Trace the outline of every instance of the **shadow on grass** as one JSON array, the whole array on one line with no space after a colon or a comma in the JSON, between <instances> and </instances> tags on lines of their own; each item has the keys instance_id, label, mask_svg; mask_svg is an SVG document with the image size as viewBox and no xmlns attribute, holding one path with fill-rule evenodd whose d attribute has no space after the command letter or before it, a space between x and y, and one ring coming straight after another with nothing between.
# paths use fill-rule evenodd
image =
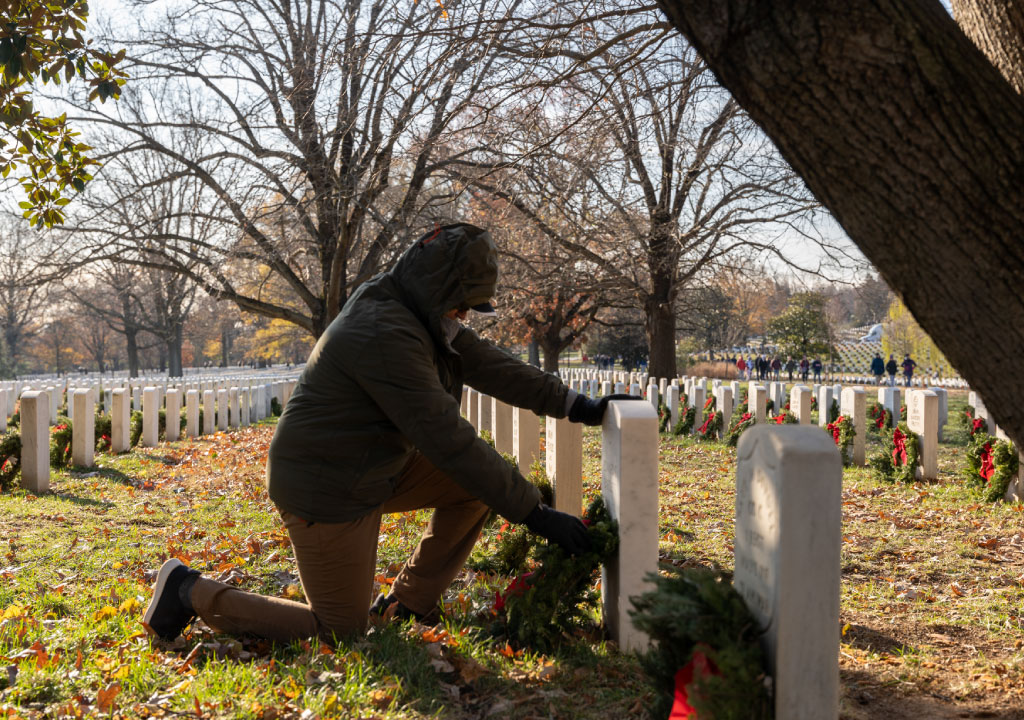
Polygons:
<instances>
[{"instance_id":1,"label":"shadow on grass","mask_svg":"<svg viewBox=\"0 0 1024 720\"><path fill-rule=\"evenodd\" d=\"M153 452L143 452L136 450L136 455L140 458L154 462L160 463L166 466L175 466L179 464L180 460L172 456L168 456L157 454Z\"/></svg>"},{"instance_id":2,"label":"shadow on grass","mask_svg":"<svg viewBox=\"0 0 1024 720\"><path fill-rule=\"evenodd\" d=\"M65 501L71 504L83 507L100 508L108 509L114 507L114 503L110 501L104 501L91 498L83 497L67 493L54 490L51 495L58 500Z\"/></svg>"},{"instance_id":3,"label":"shadow on grass","mask_svg":"<svg viewBox=\"0 0 1024 720\"><path fill-rule=\"evenodd\" d=\"M107 467L96 469L95 477L113 481L123 485L134 486L134 477L119 470Z\"/></svg>"},{"instance_id":4,"label":"shadow on grass","mask_svg":"<svg viewBox=\"0 0 1024 720\"><path fill-rule=\"evenodd\" d=\"M466 635L457 637L459 646L445 648L439 657L437 645L432 645L409 633L410 625L392 625L379 629L354 644L365 656L372 672L392 674L400 679L402 688L398 703L428 712L463 711L474 717L485 717L494 707L515 705L516 712L531 716L530 705L535 703L547 713L551 697L567 694L556 682L526 679L518 669L495 670L487 665L479 665L468 648L493 645L496 655L505 641L500 637L491 636L486 628L470 624ZM601 639L602 633L595 627L577 642L569 642L545 657L566 669L579 668L591 669L616 663L596 652L590 643ZM617 678L623 673L612 670Z\"/></svg>"},{"instance_id":5,"label":"shadow on grass","mask_svg":"<svg viewBox=\"0 0 1024 720\"><path fill-rule=\"evenodd\" d=\"M868 626L856 624L852 624L847 627L843 640L852 646L867 651L892 654L906 654L918 652L915 648L893 638Z\"/></svg>"}]
</instances>

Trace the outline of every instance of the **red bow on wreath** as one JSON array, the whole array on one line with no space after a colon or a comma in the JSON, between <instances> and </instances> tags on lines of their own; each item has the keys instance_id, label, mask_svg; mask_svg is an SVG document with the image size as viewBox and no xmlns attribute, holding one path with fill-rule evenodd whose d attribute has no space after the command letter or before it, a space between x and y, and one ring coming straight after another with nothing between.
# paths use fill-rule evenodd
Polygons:
<instances>
[{"instance_id":1,"label":"red bow on wreath","mask_svg":"<svg viewBox=\"0 0 1024 720\"><path fill-rule=\"evenodd\" d=\"M993 454L991 448L992 444L990 440L983 446L981 454L981 467L979 473L981 477L985 479L988 485L994 473Z\"/></svg>"},{"instance_id":2,"label":"red bow on wreath","mask_svg":"<svg viewBox=\"0 0 1024 720\"><path fill-rule=\"evenodd\" d=\"M840 442L841 430L840 424L845 420L844 416L839 416L834 422L827 425L827 429L831 431L835 444L839 445Z\"/></svg>"},{"instance_id":3,"label":"red bow on wreath","mask_svg":"<svg viewBox=\"0 0 1024 720\"><path fill-rule=\"evenodd\" d=\"M529 580L534 573L528 572L519 577L514 578L506 588L504 594L497 590L495 593L494 610L499 612L504 609L507 599L515 595L520 595L526 592L531 586Z\"/></svg>"},{"instance_id":4,"label":"red bow on wreath","mask_svg":"<svg viewBox=\"0 0 1024 720\"><path fill-rule=\"evenodd\" d=\"M690 703L690 690L693 683L710 675L716 675L720 674L718 670L702 651L695 650L690 661L675 673L674 700L668 720L698 720L697 711Z\"/></svg>"},{"instance_id":5,"label":"red bow on wreath","mask_svg":"<svg viewBox=\"0 0 1024 720\"><path fill-rule=\"evenodd\" d=\"M893 434L894 449L892 454L893 460L893 464L898 467L907 463L906 441L905 443L906 436L897 427Z\"/></svg>"},{"instance_id":6,"label":"red bow on wreath","mask_svg":"<svg viewBox=\"0 0 1024 720\"><path fill-rule=\"evenodd\" d=\"M984 423L984 419L978 418L977 419L973 419L972 424L971 434L972 436L979 431L980 431Z\"/></svg>"},{"instance_id":7,"label":"red bow on wreath","mask_svg":"<svg viewBox=\"0 0 1024 720\"><path fill-rule=\"evenodd\" d=\"M702 425L698 430L701 435L705 435L707 432L708 426L711 421L712 417L709 415Z\"/></svg>"},{"instance_id":8,"label":"red bow on wreath","mask_svg":"<svg viewBox=\"0 0 1024 720\"><path fill-rule=\"evenodd\" d=\"M781 414L777 416L776 416L775 420L776 424L784 424L786 419L785 414Z\"/></svg>"}]
</instances>

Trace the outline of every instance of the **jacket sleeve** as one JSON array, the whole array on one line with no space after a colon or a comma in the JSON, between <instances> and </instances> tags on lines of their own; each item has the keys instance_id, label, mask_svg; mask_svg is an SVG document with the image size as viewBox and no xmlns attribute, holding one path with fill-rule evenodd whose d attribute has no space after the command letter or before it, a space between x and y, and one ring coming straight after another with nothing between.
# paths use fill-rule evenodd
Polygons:
<instances>
[{"instance_id":1,"label":"jacket sleeve","mask_svg":"<svg viewBox=\"0 0 1024 720\"><path fill-rule=\"evenodd\" d=\"M481 338L470 328L462 328L451 344L460 355L465 382L474 389L514 406L531 410L539 415L562 418L567 415L567 398L571 390L557 377L521 361L502 350L489 341Z\"/></svg>"},{"instance_id":2,"label":"jacket sleeve","mask_svg":"<svg viewBox=\"0 0 1024 720\"><path fill-rule=\"evenodd\" d=\"M428 337L408 328L396 328L388 332L386 338L374 338L372 343L364 345L366 352L353 353L349 363L355 379L412 445L459 485L512 522L520 522L540 501L540 492L478 435L472 425L461 416L459 404L440 383L433 360L434 346Z\"/></svg>"}]
</instances>

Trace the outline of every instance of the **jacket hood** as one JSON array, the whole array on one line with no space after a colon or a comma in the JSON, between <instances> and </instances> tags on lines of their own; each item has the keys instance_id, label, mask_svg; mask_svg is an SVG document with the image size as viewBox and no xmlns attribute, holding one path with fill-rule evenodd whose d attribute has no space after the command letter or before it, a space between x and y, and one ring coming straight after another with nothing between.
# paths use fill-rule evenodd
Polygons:
<instances>
[{"instance_id":1,"label":"jacket hood","mask_svg":"<svg viewBox=\"0 0 1024 720\"><path fill-rule=\"evenodd\" d=\"M402 255L390 272L414 313L418 315L431 332L446 346L450 347L441 331L441 317L450 310L458 307L471 299L490 298L495 294L498 277L497 250L488 231L469 224L456 224L441 227L421 237Z\"/></svg>"}]
</instances>

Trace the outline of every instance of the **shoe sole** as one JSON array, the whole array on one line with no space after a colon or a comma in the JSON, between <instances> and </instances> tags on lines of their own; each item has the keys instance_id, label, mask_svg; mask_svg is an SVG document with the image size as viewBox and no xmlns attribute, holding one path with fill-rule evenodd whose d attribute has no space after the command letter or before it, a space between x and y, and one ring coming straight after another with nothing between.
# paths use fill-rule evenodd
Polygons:
<instances>
[{"instance_id":1,"label":"shoe sole","mask_svg":"<svg viewBox=\"0 0 1024 720\"><path fill-rule=\"evenodd\" d=\"M143 618L142 623L148 632L154 636L160 636L150 627L150 622L155 611L162 592L171 573L178 567L185 566L182 562L176 558L172 558L164 563L160 568L154 588L153 596L145 614Z\"/></svg>"}]
</instances>

